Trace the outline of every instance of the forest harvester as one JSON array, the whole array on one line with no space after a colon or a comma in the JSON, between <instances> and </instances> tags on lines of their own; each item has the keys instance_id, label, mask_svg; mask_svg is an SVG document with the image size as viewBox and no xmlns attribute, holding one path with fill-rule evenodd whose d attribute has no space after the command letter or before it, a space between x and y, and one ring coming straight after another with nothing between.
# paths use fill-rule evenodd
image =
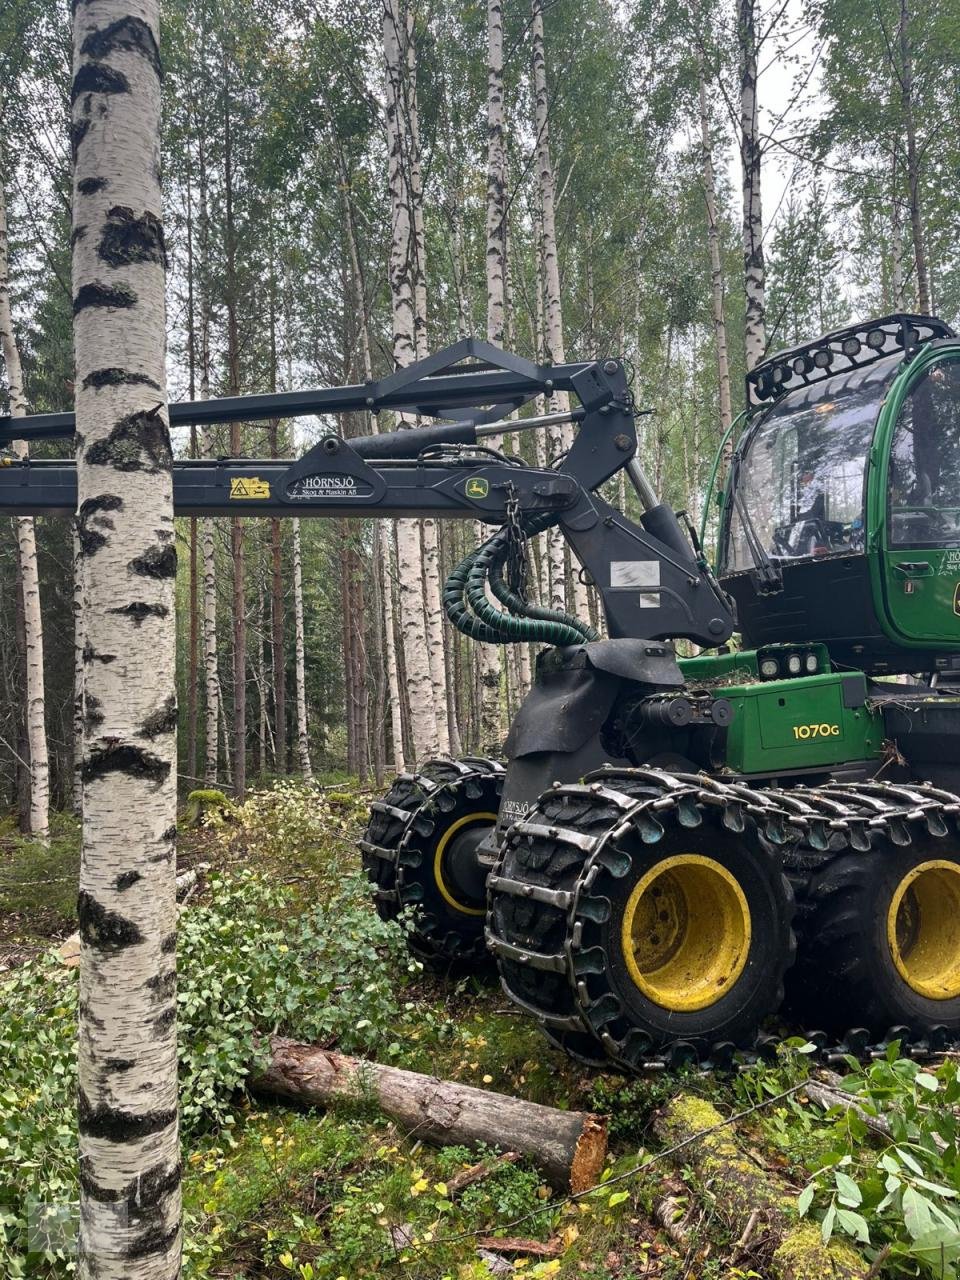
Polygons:
<instances>
[{"instance_id":1,"label":"forest harvester","mask_svg":"<svg viewBox=\"0 0 960 1280\"><path fill-rule=\"evenodd\" d=\"M721 1064L764 1050L769 1016L801 1028L826 1053L876 1054L891 1037L919 1057L960 1039L960 339L938 319L900 314L843 329L774 356L747 375L748 413L725 472L716 575L691 528L657 498L637 459L636 410L622 362L612 359L544 368L471 339L369 385L170 405L172 425L399 411L422 424L346 440L329 429L299 460L225 458L174 463L174 507L183 515L462 517L497 527L449 576L443 595L450 622L480 643L542 642L534 686L513 720L501 762L480 757L428 759L375 803L360 848L382 915L410 914L413 950L434 962L476 963L492 952L507 994L570 1054L631 1070L695 1059ZM525 591L525 543L556 525L600 595L607 639L581 620L531 602ZM0 470L0 511L20 514L74 511L77 475L72 460L7 458ZM541 469L484 442L563 420L577 426L571 448ZM72 414L0 420L0 443L71 435ZM636 522L601 496L601 488L624 468L643 510ZM524 406L565 391L577 400L569 413L523 417ZM674 642L686 638L700 654L678 659Z\"/></svg>"}]
</instances>

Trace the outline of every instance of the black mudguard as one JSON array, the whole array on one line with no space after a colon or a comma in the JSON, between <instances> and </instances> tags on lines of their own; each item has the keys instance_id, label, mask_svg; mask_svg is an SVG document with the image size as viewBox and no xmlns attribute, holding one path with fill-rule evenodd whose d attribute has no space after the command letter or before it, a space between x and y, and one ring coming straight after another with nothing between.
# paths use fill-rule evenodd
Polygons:
<instances>
[{"instance_id":1,"label":"black mudguard","mask_svg":"<svg viewBox=\"0 0 960 1280\"><path fill-rule=\"evenodd\" d=\"M504 747L508 763L497 827L497 837L525 814L554 782L571 783L605 764L629 766L630 760L612 755L603 742L603 731L617 703L627 692L653 692L683 688L683 681L672 647L661 643L629 639L615 639L542 652L538 661L536 680L515 718Z\"/></svg>"}]
</instances>

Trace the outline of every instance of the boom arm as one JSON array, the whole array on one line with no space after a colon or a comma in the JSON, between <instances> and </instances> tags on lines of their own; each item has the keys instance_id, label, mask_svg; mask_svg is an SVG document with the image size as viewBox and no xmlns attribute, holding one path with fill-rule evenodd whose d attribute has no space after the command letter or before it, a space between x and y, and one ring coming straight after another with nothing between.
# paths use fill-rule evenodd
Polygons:
<instances>
[{"instance_id":1,"label":"boom arm","mask_svg":"<svg viewBox=\"0 0 960 1280\"><path fill-rule=\"evenodd\" d=\"M429 515L511 525L526 536L557 523L600 592L611 636L657 639L685 637L705 646L723 643L734 627L729 605L668 507L657 503L634 458L637 442L633 404L622 365L614 360L548 367L540 366L470 338L377 382L341 388L170 404L170 426L219 423L387 410L446 420L347 440L330 432L298 460L246 459L176 460L173 465L174 504L177 515L410 517ZM0 511L18 515L74 512L77 502L76 466L73 460L4 458L0 473ZM486 436L544 425L546 420L576 421L580 426L572 447L553 469L541 470L483 448ZM0 420L0 449L14 440L33 441L73 436L75 416L66 413ZM596 495L595 489L626 466L647 509L637 525ZM503 421L505 415L538 395L551 395L571 391L581 403L566 416ZM471 633L490 640L481 627Z\"/></svg>"}]
</instances>

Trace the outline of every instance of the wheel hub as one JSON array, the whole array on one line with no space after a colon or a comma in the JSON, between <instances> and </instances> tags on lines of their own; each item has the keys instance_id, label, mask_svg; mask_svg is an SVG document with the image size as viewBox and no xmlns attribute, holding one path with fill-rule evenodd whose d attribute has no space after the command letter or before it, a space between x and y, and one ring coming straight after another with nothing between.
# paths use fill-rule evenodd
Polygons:
<instances>
[{"instance_id":1,"label":"wheel hub","mask_svg":"<svg viewBox=\"0 0 960 1280\"><path fill-rule=\"evenodd\" d=\"M934 1000L947 1000L960 996L960 865L944 860L931 860L918 864L901 881L892 897L887 918L887 938L894 964L904 981L918 994Z\"/></svg>"},{"instance_id":2,"label":"wheel hub","mask_svg":"<svg viewBox=\"0 0 960 1280\"><path fill-rule=\"evenodd\" d=\"M623 916L621 939L624 959L633 982L654 1003L671 1011L690 1012L711 1006L730 990L746 966L751 936L751 919L748 903L736 878L721 863L702 855L682 854L664 859L643 876L632 891Z\"/></svg>"},{"instance_id":3,"label":"wheel hub","mask_svg":"<svg viewBox=\"0 0 960 1280\"><path fill-rule=\"evenodd\" d=\"M454 909L469 915L482 916L486 912L485 889L487 870L479 861L477 850L488 830L496 821L496 814L488 812L466 814L450 825L438 842L434 856L434 873L437 885L445 901Z\"/></svg>"}]
</instances>

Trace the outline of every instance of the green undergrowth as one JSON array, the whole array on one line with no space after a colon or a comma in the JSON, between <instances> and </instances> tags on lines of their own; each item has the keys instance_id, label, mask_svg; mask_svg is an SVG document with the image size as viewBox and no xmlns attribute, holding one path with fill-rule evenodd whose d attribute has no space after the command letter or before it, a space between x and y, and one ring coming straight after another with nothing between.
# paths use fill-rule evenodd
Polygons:
<instances>
[{"instance_id":1,"label":"green undergrowth","mask_svg":"<svg viewBox=\"0 0 960 1280\"><path fill-rule=\"evenodd\" d=\"M15 820L11 818L0 819L0 952L20 942L29 946L55 936L62 936L75 929L77 889L80 855L79 823L73 815L52 813L50 840L46 843L22 837L17 830Z\"/></svg>"},{"instance_id":2,"label":"green undergrowth","mask_svg":"<svg viewBox=\"0 0 960 1280\"><path fill-rule=\"evenodd\" d=\"M243 807L217 802L189 819L200 824L181 838L181 856L207 864L178 930L186 1277L321 1280L485 1280L492 1274L591 1280L757 1280L766 1264L738 1251L721 1206L699 1204L683 1168L659 1160L643 1173L632 1172L656 1151L651 1119L678 1093L712 1103L725 1116L747 1112L736 1128L746 1152L780 1176L790 1202L818 1233L847 1236L872 1260L889 1245L877 1276L956 1280L959 1236L956 1119L960 1093L955 1061L931 1072L897 1059L850 1071L847 1084L894 1124L889 1141L871 1136L856 1115L825 1114L803 1093L810 1063L798 1043L777 1062L730 1077L663 1074L633 1081L579 1067L549 1046L535 1025L510 1007L489 970L465 976L427 971L408 957L404 924L382 922L371 907L353 843L365 799L350 785L323 792L287 784L253 794ZM432 1149L396 1129L365 1097L320 1114L246 1094L242 1084L268 1033L277 1032L562 1108L586 1108L610 1115L611 1153L603 1185L575 1204L545 1185L530 1163L494 1163L495 1173L456 1196L447 1185L479 1155L462 1148ZM0 978L0 1276L61 1277L73 1272L69 1240L46 1254L25 1254L24 1227L40 1204L67 1205L76 1198L75 1067L76 972L43 955ZM695 1213L689 1246L679 1247L652 1223L655 1209L666 1193ZM550 1242L551 1257L497 1250L504 1236ZM76 832L63 827L44 856L65 859ZM17 855L15 878L28 879Z\"/></svg>"}]
</instances>

